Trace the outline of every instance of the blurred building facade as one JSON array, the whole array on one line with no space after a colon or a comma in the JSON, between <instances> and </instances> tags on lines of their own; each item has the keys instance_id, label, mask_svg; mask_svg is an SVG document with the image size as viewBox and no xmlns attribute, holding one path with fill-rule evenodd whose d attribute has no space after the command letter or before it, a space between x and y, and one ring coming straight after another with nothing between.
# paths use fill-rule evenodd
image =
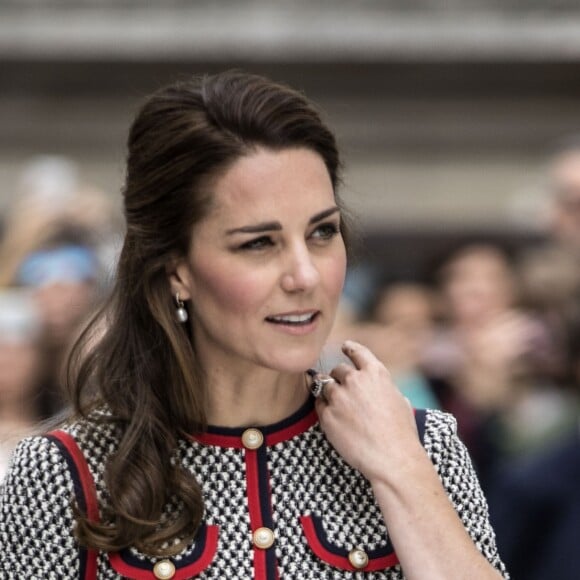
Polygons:
<instances>
[{"instance_id":1,"label":"blurred building facade","mask_svg":"<svg viewBox=\"0 0 580 580\"><path fill-rule=\"evenodd\" d=\"M128 124L142 96L179 76L237 67L265 74L301 89L321 105L339 136L346 158L345 198L353 206L374 254L388 262L401 254L401 244L408 243L407 256L413 256L443 232L492 232L500 236L534 236L541 232L545 161L551 144L560 136L580 130L580 8L576 1L459 0L406 2L395 0L244 1L220 0L145 2L138 0L0 0L0 209L18 192L18 174L32 156L48 153L73 157L89 181L116 195L122 183L124 146Z\"/></svg>"}]
</instances>

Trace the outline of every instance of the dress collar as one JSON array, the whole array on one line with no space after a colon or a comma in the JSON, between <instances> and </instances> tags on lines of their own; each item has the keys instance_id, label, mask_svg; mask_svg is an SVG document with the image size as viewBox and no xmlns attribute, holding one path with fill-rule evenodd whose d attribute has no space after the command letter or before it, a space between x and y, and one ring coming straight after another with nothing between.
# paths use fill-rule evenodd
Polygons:
<instances>
[{"instance_id":1,"label":"dress collar","mask_svg":"<svg viewBox=\"0 0 580 580\"><path fill-rule=\"evenodd\" d=\"M242 448L246 447L243 440L244 433L251 429L261 433L267 446L271 446L290 439L304 432L317 423L318 419L314 404L314 397L310 396L306 402L294 413L288 417L276 423L264 426L257 426L251 425L233 428L225 427L209 426L206 432L194 435L193 439L205 445L209 445L232 448Z\"/></svg>"}]
</instances>

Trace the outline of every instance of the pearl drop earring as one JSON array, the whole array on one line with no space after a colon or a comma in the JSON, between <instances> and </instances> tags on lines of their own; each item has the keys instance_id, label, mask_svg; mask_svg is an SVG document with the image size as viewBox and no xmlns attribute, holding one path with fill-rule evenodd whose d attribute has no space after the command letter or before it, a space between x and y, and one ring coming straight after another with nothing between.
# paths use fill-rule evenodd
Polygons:
<instances>
[{"instance_id":1,"label":"pearl drop earring","mask_svg":"<svg viewBox=\"0 0 580 580\"><path fill-rule=\"evenodd\" d=\"M175 301L177 306L176 311L176 317L177 321L181 323L185 323L188 319L188 313L185 308L184 303L180 298L179 293L175 293Z\"/></svg>"}]
</instances>

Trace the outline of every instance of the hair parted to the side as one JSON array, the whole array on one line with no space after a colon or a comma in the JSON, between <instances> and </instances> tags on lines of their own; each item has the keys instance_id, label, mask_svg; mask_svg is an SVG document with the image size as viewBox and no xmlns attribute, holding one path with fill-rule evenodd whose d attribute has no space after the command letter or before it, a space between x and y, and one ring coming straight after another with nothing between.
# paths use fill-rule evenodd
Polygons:
<instances>
[{"instance_id":1,"label":"hair parted to the side","mask_svg":"<svg viewBox=\"0 0 580 580\"><path fill-rule=\"evenodd\" d=\"M110 505L101 506L101 523L93 523L77 512L77 537L84 546L112 552L130 546L156 556L179 552L194 537L204 513L200 486L191 475L172 462L180 437L202 431L206 424L204 382L186 326L177 323L166 267L173 259L187 255L193 227L205 216L211 204L211 183L238 159L260 147L275 149L306 147L319 154L325 163L336 192L339 181L340 162L335 139L311 103L300 93L259 76L232 71L173 84L153 94L139 110L129 133L126 181L123 192L127 232L118 265L116 281L109 300L73 347L69 360L67 384L76 415L114 422L121 443L104 470ZM176 502L175 516L166 521L160 518L168 502ZM111 414L96 414L91 412L104 404Z\"/></svg>"}]
</instances>

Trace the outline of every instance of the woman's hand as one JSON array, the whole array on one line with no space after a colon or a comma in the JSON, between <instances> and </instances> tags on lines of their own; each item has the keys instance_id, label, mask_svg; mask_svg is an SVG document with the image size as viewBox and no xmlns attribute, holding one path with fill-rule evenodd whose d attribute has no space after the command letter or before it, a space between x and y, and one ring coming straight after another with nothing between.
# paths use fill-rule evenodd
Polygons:
<instances>
[{"instance_id":1,"label":"woman's hand","mask_svg":"<svg viewBox=\"0 0 580 580\"><path fill-rule=\"evenodd\" d=\"M317 410L322 427L329 440L338 452L350 465L358 470L372 483L375 478L384 478L390 463L394 466L396 462L408 460L415 454L425 455L418 438L413 412L409 403L394 384L387 369L366 347L353 341L346 341L342 349L346 356L353 362L354 368L347 364L340 364L331 371L330 375L337 382L329 382L324 389L324 395L317 399Z\"/></svg>"},{"instance_id":2,"label":"woman's hand","mask_svg":"<svg viewBox=\"0 0 580 580\"><path fill-rule=\"evenodd\" d=\"M346 364L339 365L330 373L336 382L327 383L316 404L321 424L329 440L341 456L368 479L386 523L406 578L410 580L475 578L480 579L499 579L500 575L476 548L447 495L435 469L420 443L411 406L394 385L386 368L367 348L358 343L346 341L342 350L352 361L354 368ZM475 512L467 516L478 534L490 528L486 518ZM475 488L477 479L460 484ZM446 458L454 464L461 458L457 456Z\"/></svg>"}]
</instances>

